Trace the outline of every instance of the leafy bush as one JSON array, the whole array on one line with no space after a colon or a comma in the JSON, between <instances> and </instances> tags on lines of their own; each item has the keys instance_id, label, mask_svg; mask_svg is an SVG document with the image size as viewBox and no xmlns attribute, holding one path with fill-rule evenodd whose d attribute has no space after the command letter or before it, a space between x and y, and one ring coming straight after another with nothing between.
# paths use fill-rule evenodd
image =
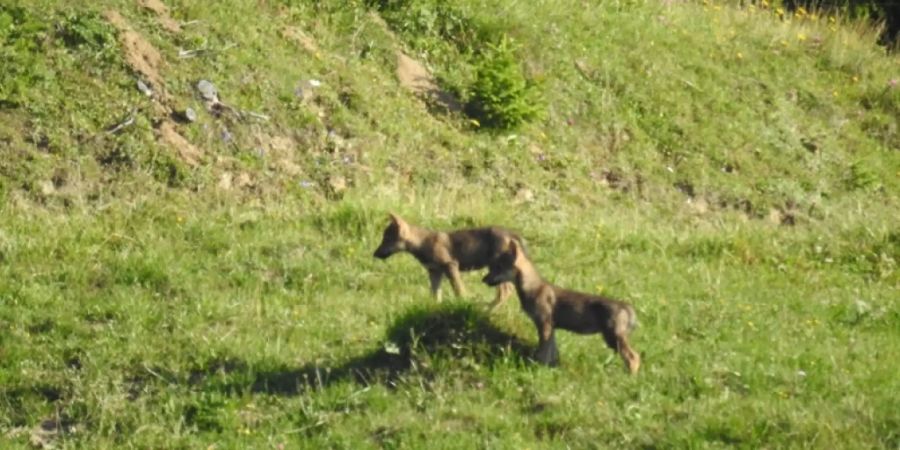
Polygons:
<instances>
[{"instance_id":1,"label":"leafy bush","mask_svg":"<svg viewBox=\"0 0 900 450\"><path fill-rule=\"evenodd\" d=\"M466 113L485 127L505 129L512 128L536 117L541 111L539 90L534 82L526 78L516 56L516 47L510 39L504 36L497 44L489 45L476 61L476 78L470 90L470 99L466 106Z\"/></svg>"},{"instance_id":2,"label":"leafy bush","mask_svg":"<svg viewBox=\"0 0 900 450\"><path fill-rule=\"evenodd\" d=\"M850 190L858 190L871 191L879 189L882 185L879 178L875 172L864 163L861 161L857 161L850 166L849 171L849 175L847 178L847 185Z\"/></svg>"},{"instance_id":3,"label":"leafy bush","mask_svg":"<svg viewBox=\"0 0 900 450\"><path fill-rule=\"evenodd\" d=\"M42 83L52 80L54 72L47 67L47 52L61 42L71 53L84 52L93 57L84 59L84 64L93 64L97 61L113 61L117 55L116 37L113 28L95 12L79 13L69 13L56 23L54 28L48 25L50 18L43 13L19 7L0 6L0 62L0 107L14 108L28 103L26 93Z\"/></svg>"},{"instance_id":4,"label":"leafy bush","mask_svg":"<svg viewBox=\"0 0 900 450\"><path fill-rule=\"evenodd\" d=\"M46 36L46 29L41 20L28 14L24 9L15 7L0 7L0 59L3 63L0 67L0 107L16 107L24 101L24 92L44 79L47 71L45 65L43 55Z\"/></svg>"},{"instance_id":5,"label":"leafy bush","mask_svg":"<svg viewBox=\"0 0 900 450\"><path fill-rule=\"evenodd\" d=\"M465 112L483 127L505 129L514 127L536 116L540 111L536 86L524 74L516 54L518 49L507 36L505 25L495 20L475 17L467 10L455 3L433 0L370 0L369 5L376 8L391 26L405 36L411 46L427 56L439 68L436 75L444 89L460 97L469 99ZM458 64L461 59L466 64Z\"/></svg>"},{"instance_id":6,"label":"leafy bush","mask_svg":"<svg viewBox=\"0 0 900 450\"><path fill-rule=\"evenodd\" d=\"M94 12L77 12L67 14L57 25L57 34L62 40L66 47L73 49L88 49L100 55L107 56L116 50L115 41L115 32L111 25Z\"/></svg>"},{"instance_id":7,"label":"leafy bush","mask_svg":"<svg viewBox=\"0 0 900 450\"><path fill-rule=\"evenodd\" d=\"M463 8L451 2L427 0L379 0L370 2L393 28L406 35L413 45L430 53L441 52L444 45L448 45L465 54L472 54L484 47L484 43L497 41L502 33L495 24L477 20Z\"/></svg>"}]
</instances>

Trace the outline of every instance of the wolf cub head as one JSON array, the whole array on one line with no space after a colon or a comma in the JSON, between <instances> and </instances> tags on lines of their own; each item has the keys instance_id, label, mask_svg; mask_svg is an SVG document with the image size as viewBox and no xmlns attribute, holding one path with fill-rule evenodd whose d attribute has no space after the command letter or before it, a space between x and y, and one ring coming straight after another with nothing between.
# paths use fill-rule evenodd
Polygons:
<instances>
[{"instance_id":1,"label":"wolf cub head","mask_svg":"<svg viewBox=\"0 0 900 450\"><path fill-rule=\"evenodd\" d=\"M407 236L409 232L409 226L402 218L392 213L390 215L390 222L384 231L382 241L378 248L375 251L373 256L380 259L385 259L398 252L407 251Z\"/></svg>"},{"instance_id":2,"label":"wolf cub head","mask_svg":"<svg viewBox=\"0 0 900 450\"><path fill-rule=\"evenodd\" d=\"M507 238L504 240L503 249L500 253L489 265L489 271L482 281L489 286L496 286L505 282L514 282L518 272L517 263L521 255L521 250L517 241Z\"/></svg>"}]
</instances>

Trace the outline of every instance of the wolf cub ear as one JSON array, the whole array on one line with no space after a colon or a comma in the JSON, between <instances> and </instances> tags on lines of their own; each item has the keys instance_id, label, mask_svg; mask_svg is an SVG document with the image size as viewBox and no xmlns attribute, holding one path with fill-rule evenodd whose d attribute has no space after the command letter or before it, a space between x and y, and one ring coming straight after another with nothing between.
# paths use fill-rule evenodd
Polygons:
<instances>
[{"instance_id":1,"label":"wolf cub ear","mask_svg":"<svg viewBox=\"0 0 900 450\"><path fill-rule=\"evenodd\" d=\"M514 260L517 259L520 252L519 245L515 240L510 239L508 245L508 249L509 253L513 256Z\"/></svg>"},{"instance_id":2,"label":"wolf cub ear","mask_svg":"<svg viewBox=\"0 0 900 450\"><path fill-rule=\"evenodd\" d=\"M409 227L407 223L399 216L393 213L388 213L392 224L396 225L401 236L405 236L409 231Z\"/></svg>"}]
</instances>

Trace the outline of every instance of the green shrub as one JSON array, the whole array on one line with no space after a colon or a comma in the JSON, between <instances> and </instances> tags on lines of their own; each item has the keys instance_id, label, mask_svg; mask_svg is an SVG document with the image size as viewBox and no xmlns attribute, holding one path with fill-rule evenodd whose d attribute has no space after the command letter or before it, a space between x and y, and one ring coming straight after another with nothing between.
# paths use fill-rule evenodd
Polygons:
<instances>
[{"instance_id":1,"label":"green shrub","mask_svg":"<svg viewBox=\"0 0 900 450\"><path fill-rule=\"evenodd\" d=\"M504 36L495 45L489 45L476 61L476 78L470 89L466 112L471 117L478 121L482 127L505 129L513 128L538 116L542 110L539 90L535 83L526 77L516 56L516 47L510 39Z\"/></svg>"},{"instance_id":2,"label":"green shrub","mask_svg":"<svg viewBox=\"0 0 900 450\"><path fill-rule=\"evenodd\" d=\"M404 34L413 46L431 53L439 53L454 47L460 53L471 54L483 48L485 42L496 42L501 34L496 24L476 19L463 8L451 2L427 0L380 0L371 3L393 28Z\"/></svg>"},{"instance_id":3,"label":"green shrub","mask_svg":"<svg viewBox=\"0 0 900 450\"><path fill-rule=\"evenodd\" d=\"M118 51L114 28L96 12L90 11L88 12L70 12L56 24L56 33L66 47L72 50L85 50L102 58L108 58L112 56Z\"/></svg>"},{"instance_id":4,"label":"green shrub","mask_svg":"<svg viewBox=\"0 0 900 450\"><path fill-rule=\"evenodd\" d=\"M34 17L22 8L1 6L0 11L0 58L3 62L0 66L0 107L17 107L24 102L24 93L47 77L47 71L43 56L45 49L46 28L40 18Z\"/></svg>"},{"instance_id":5,"label":"green shrub","mask_svg":"<svg viewBox=\"0 0 900 450\"><path fill-rule=\"evenodd\" d=\"M850 190L858 190L871 191L880 189L882 185L879 178L875 172L862 161L857 161L850 166L849 171L849 175L847 178L847 185Z\"/></svg>"}]
</instances>

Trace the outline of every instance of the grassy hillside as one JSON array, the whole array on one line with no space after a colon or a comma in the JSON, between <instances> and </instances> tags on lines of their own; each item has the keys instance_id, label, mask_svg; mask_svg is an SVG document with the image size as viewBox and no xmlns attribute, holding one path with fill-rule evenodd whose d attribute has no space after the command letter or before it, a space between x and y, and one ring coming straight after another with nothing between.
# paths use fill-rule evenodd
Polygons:
<instances>
[{"instance_id":1,"label":"grassy hillside","mask_svg":"<svg viewBox=\"0 0 900 450\"><path fill-rule=\"evenodd\" d=\"M70 2L12 0L0 6L0 431L1 447L55 446L65 448L654 448L759 447L896 448L900 445L900 303L900 215L900 59L875 45L875 33L858 23L811 13L788 16L778 7L671 2L471 2L394 1ZM446 228L495 223L520 231L545 278L564 286L621 297L635 305L641 323L632 340L645 362L640 375L630 378L598 336L559 335L562 366L551 370L528 360L537 338L514 298L490 315L484 309L493 294L474 272L463 277L472 298L432 301L425 272L411 257L371 258L390 210L427 227ZM478 77L501 53L518 61L506 71L530 89L523 105L537 114L518 128L503 131L466 115L478 93ZM219 103L205 99L197 87L202 79L216 86ZM435 79L403 83L428 71ZM422 64L398 63L401 52Z\"/></svg>"}]
</instances>

